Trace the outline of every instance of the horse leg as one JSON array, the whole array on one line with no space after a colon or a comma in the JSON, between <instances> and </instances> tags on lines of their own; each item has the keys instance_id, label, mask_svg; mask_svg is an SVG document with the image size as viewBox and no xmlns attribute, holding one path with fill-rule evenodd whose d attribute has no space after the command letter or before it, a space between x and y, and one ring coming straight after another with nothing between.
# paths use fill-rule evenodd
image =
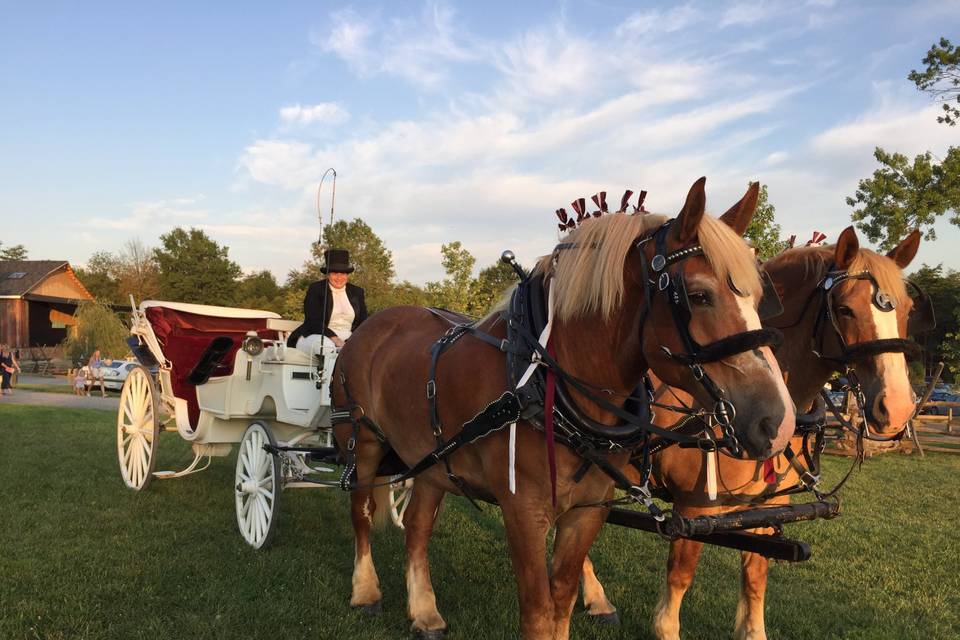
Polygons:
<instances>
[{"instance_id":1,"label":"horse leg","mask_svg":"<svg viewBox=\"0 0 960 640\"><path fill-rule=\"evenodd\" d=\"M653 623L653 634L660 640L680 640L680 609L683 597L693 581L703 543L681 538L671 542L665 583L654 612Z\"/></svg>"},{"instance_id":2,"label":"horse leg","mask_svg":"<svg viewBox=\"0 0 960 640\"><path fill-rule=\"evenodd\" d=\"M350 605L360 609L365 613L375 614L380 612L382 596L379 586L379 581L373 561L370 542L370 536L377 506L372 488L360 488L351 492L351 516L355 537L355 561L352 579L352 593ZM382 455L379 444L376 440L370 441L361 441L356 444L357 465L356 470L357 484L361 487L368 487L375 482L377 466Z\"/></svg>"},{"instance_id":3,"label":"horse leg","mask_svg":"<svg viewBox=\"0 0 960 640\"><path fill-rule=\"evenodd\" d=\"M603 587L594 571L594 566L590 558L586 556L583 563L583 601L587 614L597 621L606 624L617 626L620 622L616 609L608 600Z\"/></svg>"},{"instance_id":4,"label":"horse leg","mask_svg":"<svg viewBox=\"0 0 960 640\"><path fill-rule=\"evenodd\" d=\"M751 552L741 552L741 591L737 609L734 636L736 640L765 640L764 603L769 560L765 557Z\"/></svg>"},{"instance_id":5,"label":"horse leg","mask_svg":"<svg viewBox=\"0 0 960 640\"><path fill-rule=\"evenodd\" d=\"M404 516L404 528L407 553L406 581L408 593L408 614L412 621L411 630L420 638L432 640L442 638L445 633L447 625L437 609L436 599L431 580L427 549L440 506L445 494L443 490L422 482L415 482L412 491L412 495Z\"/></svg>"},{"instance_id":6,"label":"horse leg","mask_svg":"<svg viewBox=\"0 0 960 640\"><path fill-rule=\"evenodd\" d=\"M586 556L606 518L606 511L584 508L567 511L557 521L550 578L550 584L554 605L554 640L568 640L571 615L578 593L580 580L586 560Z\"/></svg>"},{"instance_id":7,"label":"horse leg","mask_svg":"<svg viewBox=\"0 0 960 640\"><path fill-rule=\"evenodd\" d=\"M509 551L518 587L518 596L521 619L521 635L524 640L554 640L554 601L552 597L546 563L546 536L551 524L551 515L543 510L534 508L527 503L514 505L501 501Z\"/></svg>"}]
</instances>

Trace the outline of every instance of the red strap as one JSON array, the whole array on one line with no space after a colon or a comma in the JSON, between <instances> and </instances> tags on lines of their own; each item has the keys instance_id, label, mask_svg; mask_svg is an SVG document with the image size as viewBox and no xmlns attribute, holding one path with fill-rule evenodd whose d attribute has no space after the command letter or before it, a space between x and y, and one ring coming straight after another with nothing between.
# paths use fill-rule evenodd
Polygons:
<instances>
[{"instance_id":1,"label":"red strap","mask_svg":"<svg viewBox=\"0 0 960 640\"><path fill-rule=\"evenodd\" d=\"M551 490L553 507L557 507L557 479L553 414L555 391L555 378L551 369L547 368L545 376L544 423L548 461L551 478ZM551 358L555 355L548 340L546 349Z\"/></svg>"},{"instance_id":2,"label":"red strap","mask_svg":"<svg viewBox=\"0 0 960 640\"><path fill-rule=\"evenodd\" d=\"M769 485L775 485L777 482L777 477L772 458L764 460L763 465L763 469L764 481Z\"/></svg>"}]
</instances>

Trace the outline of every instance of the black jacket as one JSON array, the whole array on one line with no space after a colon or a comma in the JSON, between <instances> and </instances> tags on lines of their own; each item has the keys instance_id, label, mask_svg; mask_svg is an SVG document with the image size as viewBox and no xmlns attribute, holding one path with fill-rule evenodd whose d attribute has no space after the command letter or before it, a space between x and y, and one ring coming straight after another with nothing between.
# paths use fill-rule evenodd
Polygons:
<instances>
[{"instance_id":1,"label":"black jacket","mask_svg":"<svg viewBox=\"0 0 960 640\"><path fill-rule=\"evenodd\" d=\"M328 337L333 337L337 334L327 327L333 308L333 302L328 281L326 279L310 284L304 299L304 310L305 318L303 324L292 333L288 340L288 346L295 346L297 341L300 337L318 334L322 334ZM348 282L346 286L347 297L356 314L350 330L355 330L368 316L365 300L364 290ZM326 297L326 306L323 298Z\"/></svg>"}]
</instances>

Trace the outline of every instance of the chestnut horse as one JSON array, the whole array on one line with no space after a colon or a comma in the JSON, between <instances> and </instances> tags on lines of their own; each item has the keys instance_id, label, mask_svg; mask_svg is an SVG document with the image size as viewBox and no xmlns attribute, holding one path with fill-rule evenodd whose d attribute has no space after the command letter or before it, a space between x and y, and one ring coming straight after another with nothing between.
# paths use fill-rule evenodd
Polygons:
<instances>
[{"instance_id":1,"label":"chestnut horse","mask_svg":"<svg viewBox=\"0 0 960 640\"><path fill-rule=\"evenodd\" d=\"M915 230L884 257L861 247L851 226L841 234L835 246L789 249L763 264L783 301L784 313L767 323L783 330L784 343L776 355L797 409L809 410L825 382L847 362L864 391L865 418L874 434L882 438L902 432L915 410L901 339L905 338L912 302L906 291L901 272L916 256L921 234ZM653 480L671 495L674 510L685 517L726 512L766 504L789 503L789 495L764 500L765 495L798 484L798 473L782 454L774 459L776 482L767 484L762 463L719 456L717 470L720 491L716 500L710 500L706 486L706 453L672 446L654 455ZM683 538L671 542L665 585L653 616L653 633L662 640L680 638L679 611L683 596L692 582L703 543ZM768 559L755 553L743 552L741 590L735 625L735 638L765 639L764 604ZM607 600L588 560L584 564L584 601L589 613L610 618L615 611ZM690 402L690 395L661 388L662 402ZM672 424L682 416L662 410L656 417L660 425ZM833 296L830 305L836 323L822 320L827 295ZM856 358L856 346L876 345L880 348ZM802 443L795 437L790 446L798 453ZM881 305L884 293L893 305ZM851 352L855 357L844 361L842 354ZM839 278L837 273L850 273L850 278ZM837 284L831 289L830 273Z\"/></svg>"},{"instance_id":2,"label":"chestnut horse","mask_svg":"<svg viewBox=\"0 0 960 640\"><path fill-rule=\"evenodd\" d=\"M685 348L663 292L649 288L648 271L654 256L670 254L662 273L681 276L711 302L690 315L689 336L705 346L759 327L756 307L762 290L758 270L746 244L730 227L705 214L704 178L692 186L681 212L667 228L664 216L615 214L588 219L568 234L559 249L539 262L534 273L545 277L544 296L553 299L552 332L548 347L560 370L588 388L603 390L607 406L570 386L568 392L580 412L600 425L617 425L614 407L621 407L642 382L647 369L709 406L711 399L689 368L664 352L663 345L679 355ZM418 476L404 517L408 611L414 633L430 638L442 637L447 625L438 611L427 558L427 547L444 494L453 493L497 502L501 509L518 590L522 635L525 639L559 640L567 638L584 558L608 512L596 506L612 497L614 482L596 464L574 479L585 460L572 449L559 445L555 452L556 486L552 487L545 436L529 420L519 419L515 432L515 493L509 480L510 434L503 428L462 447L447 459L450 466L434 465ZM331 393L334 406L349 409L370 428L338 423L334 431L340 450L354 455L355 475L351 498L356 548L350 605L369 611L377 610L382 597L371 553L370 532L376 505L372 488L379 464L390 452L411 468L438 447L424 390L431 370L431 347L451 326L426 308L396 307L377 314L360 326L337 359ZM775 454L786 446L796 418L777 364L768 345L731 355L726 362L705 364L704 369L737 409L735 432L746 454L758 458ZM443 426L442 438L454 437L466 423L505 392L507 376L504 354L470 333L449 346L435 369L436 407ZM500 314L491 314L476 327L499 341L507 332ZM757 202L754 188L727 215L750 219ZM611 468L624 469L632 452L616 447L603 458ZM551 566L547 566L546 534L556 526Z\"/></svg>"}]
</instances>

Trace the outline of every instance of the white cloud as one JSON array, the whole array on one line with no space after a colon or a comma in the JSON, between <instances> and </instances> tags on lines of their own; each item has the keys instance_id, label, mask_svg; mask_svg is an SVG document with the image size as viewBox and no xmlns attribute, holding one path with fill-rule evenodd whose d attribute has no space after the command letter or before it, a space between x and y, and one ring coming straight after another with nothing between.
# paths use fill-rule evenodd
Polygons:
<instances>
[{"instance_id":1,"label":"white cloud","mask_svg":"<svg viewBox=\"0 0 960 640\"><path fill-rule=\"evenodd\" d=\"M719 26L721 28L732 26L749 25L765 20L771 14L771 8L766 4L762 2L756 3L737 3L731 6L725 11L720 19Z\"/></svg>"},{"instance_id":2,"label":"white cloud","mask_svg":"<svg viewBox=\"0 0 960 640\"><path fill-rule=\"evenodd\" d=\"M702 13L688 4L684 4L666 11L654 10L639 11L632 14L617 29L615 34L619 37L629 37L640 36L655 33L671 33L685 29L703 18Z\"/></svg>"},{"instance_id":3,"label":"white cloud","mask_svg":"<svg viewBox=\"0 0 960 640\"><path fill-rule=\"evenodd\" d=\"M427 4L419 17L410 19L396 18L384 23L376 16L361 16L352 10L337 11L330 15L332 24L327 35L315 31L311 36L312 42L323 50L335 54L362 76L383 73L398 76L415 85L425 88L435 87L448 77L450 63L476 60L482 55L481 46L459 31L455 23L456 15L453 10L440 4Z\"/></svg>"},{"instance_id":4,"label":"white cloud","mask_svg":"<svg viewBox=\"0 0 960 640\"><path fill-rule=\"evenodd\" d=\"M350 119L350 113L339 104L334 102L327 102L309 106L303 106L299 103L281 108L279 114L282 123L291 126L307 126L315 124L342 124Z\"/></svg>"},{"instance_id":5,"label":"white cloud","mask_svg":"<svg viewBox=\"0 0 960 640\"><path fill-rule=\"evenodd\" d=\"M143 201L133 203L129 214L123 216L111 217L95 216L84 222L84 226L108 230L136 231L141 230L151 230L158 227L166 229L182 224L189 224L206 218L210 214L209 210L196 206L205 198L201 195L190 197L168 199L157 201Z\"/></svg>"}]
</instances>

